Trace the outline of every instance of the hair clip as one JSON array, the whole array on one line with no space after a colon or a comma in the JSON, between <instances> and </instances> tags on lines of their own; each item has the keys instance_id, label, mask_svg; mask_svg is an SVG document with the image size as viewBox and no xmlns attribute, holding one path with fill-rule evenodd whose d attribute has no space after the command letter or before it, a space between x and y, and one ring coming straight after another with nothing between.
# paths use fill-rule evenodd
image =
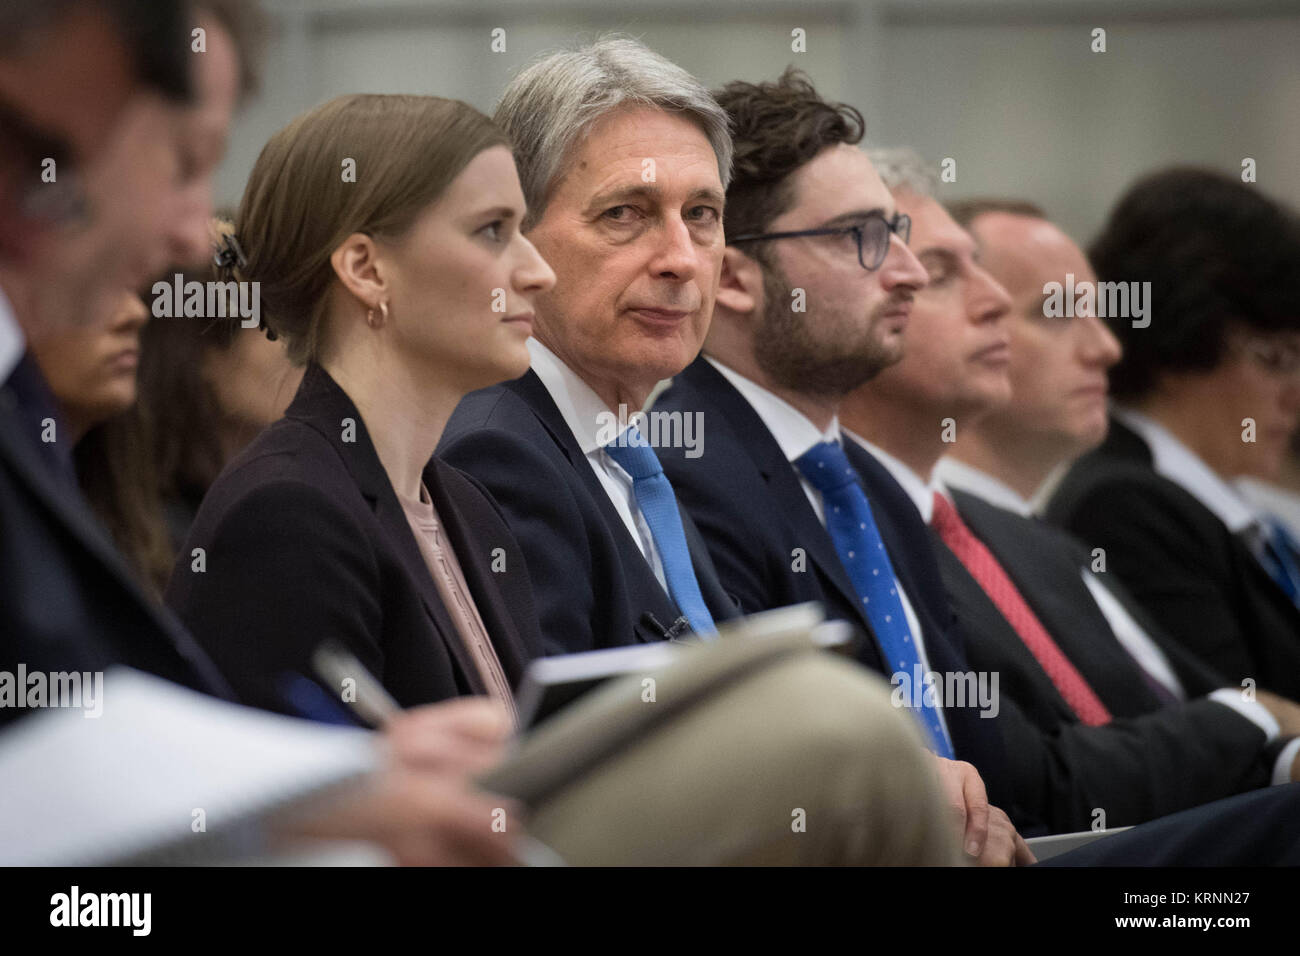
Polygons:
<instances>
[{"instance_id":1,"label":"hair clip","mask_svg":"<svg viewBox=\"0 0 1300 956\"><path fill-rule=\"evenodd\" d=\"M237 239L234 234L227 234L222 237L221 242L216 248L213 260L217 267L223 269L232 269L237 267L242 270L247 267L247 260Z\"/></svg>"}]
</instances>

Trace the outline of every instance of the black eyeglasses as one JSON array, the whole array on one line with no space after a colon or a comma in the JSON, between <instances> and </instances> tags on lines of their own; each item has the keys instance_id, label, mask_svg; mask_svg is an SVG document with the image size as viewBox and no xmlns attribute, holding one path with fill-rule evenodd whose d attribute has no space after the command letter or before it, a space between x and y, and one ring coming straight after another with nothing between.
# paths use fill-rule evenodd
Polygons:
<instances>
[{"instance_id":1,"label":"black eyeglasses","mask_svg":"<svg viewBox=\"0 0 1300 956\"><path fill-rule=\"evenodd\" d=\"M911 218L898 212L889 220L879 213L870 213L862 223L848 226L784 232L742 235L728 240L729 245L747 242L806 237L851 234L855 237L860 265L869 271L879 268L887 256L892 235L897 235L905 245L910 239Z\"/></svg>"}]
</instances>

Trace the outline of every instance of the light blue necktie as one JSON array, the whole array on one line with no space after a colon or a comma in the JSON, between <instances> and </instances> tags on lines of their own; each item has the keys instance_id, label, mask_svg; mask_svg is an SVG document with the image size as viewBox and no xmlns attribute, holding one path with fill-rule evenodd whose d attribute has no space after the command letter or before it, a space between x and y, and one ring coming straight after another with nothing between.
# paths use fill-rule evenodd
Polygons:
<instances>
[{"instance_id":1,"label":"light blue necktie","mask_svg":"<svg viewBox=\"0 0 1300 956\"><path fill-rule=\"evenodd\" d=\"M603 449L633 478L633 492L653 538L662 563L670 595L696 634L706 638L716 634L714 622L701 594L686 541L676 497L656 455L635 426L631 426Z\"/></svg>"},{"instance_id":2,"label":"light blue necktie","mask_svg":"<svg viewBox=\"0 0 1300 956\"><path fill-rule=\"evenodd\" d=\"M856 472L838 443L817 444L794 463L810 483L822 493L827 527L841 561L862 601L885 658L886 671L896 670L912 681L921 673L919 653L910 631L892 565ZM953 759L953 749L934 704L922 690L919 718L931 737L936 755Z\"/></svg>"},{"instance_id":3,"label":"light blue necktie","mask_svg":"<svg viewBox=\"0 0 1300 956\"><path fill-rule=\"evenodd\" d=\"M1297 560L1300 556L1300 545L1289 532L1281 520L1270 514L1264 514L1261 520L1264 532L1264 563L1271 576L1293 602L1300 607L1300 569L1297 565Z\"/></svg>"}]
</instances>

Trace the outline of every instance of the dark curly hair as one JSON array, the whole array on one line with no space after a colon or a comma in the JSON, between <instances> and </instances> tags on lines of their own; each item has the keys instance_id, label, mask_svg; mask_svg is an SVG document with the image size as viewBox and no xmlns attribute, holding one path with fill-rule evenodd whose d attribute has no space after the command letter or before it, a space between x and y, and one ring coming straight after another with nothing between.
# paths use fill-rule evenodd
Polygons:
<instances>
[{"instance_id":1,"label":"dark curly hair","mask_svg":"<svg viewBox=\"0 0 1300 956\"><path fill-rule=\"evenodd\" d=\"M771 221L789 209L793 202L791 175L830 145L860 143L866 130L862 114L849 104L825 102L804 72L789 66L777 81L755 84L738 80L712 93L732 121L734 146L733 175L726 197L725 230L727 237L765 231ZM762 246L750 247L761 256Z\"/></svg>"},{"instance_id":2,"label":"dark curly hair","mask_svg":"<svg viewBox=\"0 0 1300 956\"><path fill-rule=\"evenodd\" d=\"M1122 196L1088 251L1100 281L1150 281L1151 324L1135 330L1128 319L1111 317L1107 321L1124 346L1123 360L1110 372L1112 393L1121 398L1140 398L1151 391L1164 371L1212 370L1224 360L1229 327L1239 325L1263 334L1300 331L1300 226L1293 212L1262 194L1256 187L1215 171L1173 167L1141 178Z\"/></svg>"}]
</instances>

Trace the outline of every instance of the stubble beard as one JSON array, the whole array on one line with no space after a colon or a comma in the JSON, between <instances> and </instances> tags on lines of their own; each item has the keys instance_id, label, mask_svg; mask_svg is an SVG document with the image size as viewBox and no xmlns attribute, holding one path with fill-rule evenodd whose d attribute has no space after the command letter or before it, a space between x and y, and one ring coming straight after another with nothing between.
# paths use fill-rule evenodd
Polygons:
<instances>
[{"instance_id":1,"label":"stubble beard","mask_svg":"<svg viewBox=\"0 0 1300 956\"><path fill-rule=\"evenodd\" d=\"M883 312L898 305L893 296L879 304L865 330L854 340L824 341L815 333L816 319L810 312L795 313L791 307L793 288L776 267L764 268L764 313L754 335L755 361L774 384L790 390L822 398L841 399L902 358L901 343L882 343Z\"/></svg>"}]
</instances>

